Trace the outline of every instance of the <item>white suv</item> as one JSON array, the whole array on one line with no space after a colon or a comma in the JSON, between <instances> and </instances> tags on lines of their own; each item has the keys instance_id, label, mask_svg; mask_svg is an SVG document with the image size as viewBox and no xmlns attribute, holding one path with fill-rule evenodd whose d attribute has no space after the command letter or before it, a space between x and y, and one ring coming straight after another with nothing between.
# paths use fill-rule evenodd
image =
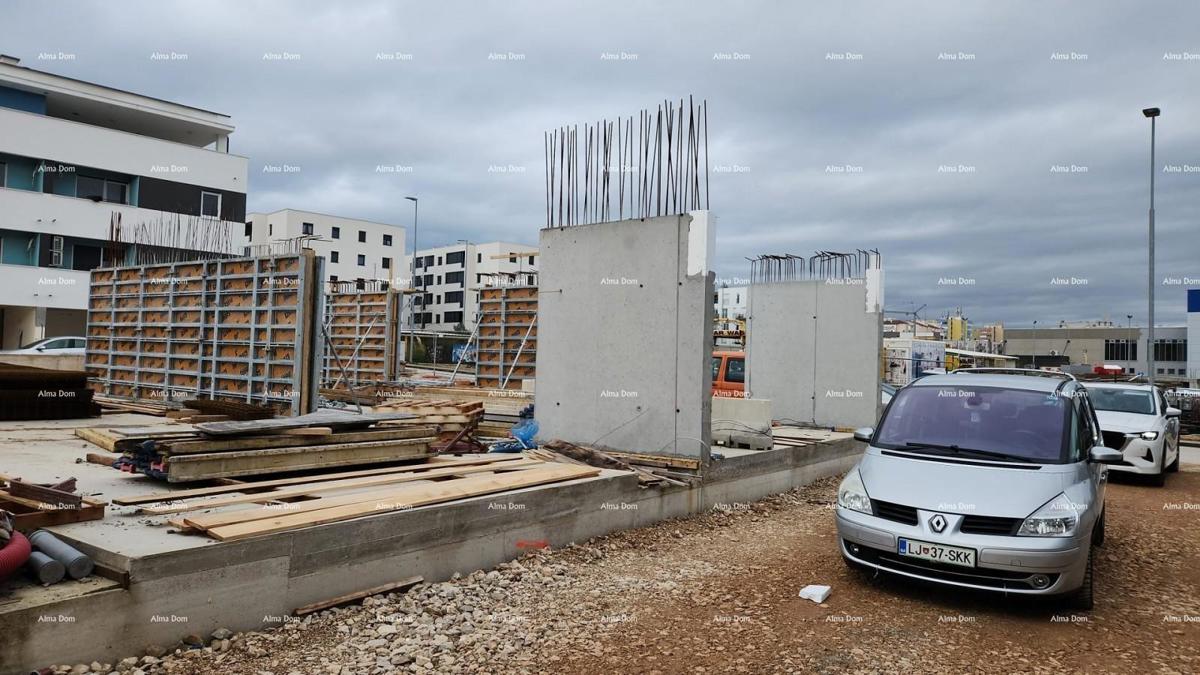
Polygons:
<instances>
[{"instance_id":1,"label":"white suv","mask_svg":"<svg viewBox=\"0 0 1200 675\"><path fill-rule=\"evenodd\" d=\"M1121 452L1125 461L1108 465L1111 470L1150 475L1155 485L1163 485L1167 474L1178 470L1179 460L1180 410L1169 406L1162 392L1156 387L1146 384L1118 383L1086 383L1100 424L1105 446Z\"/></svg>"}]
</instances>

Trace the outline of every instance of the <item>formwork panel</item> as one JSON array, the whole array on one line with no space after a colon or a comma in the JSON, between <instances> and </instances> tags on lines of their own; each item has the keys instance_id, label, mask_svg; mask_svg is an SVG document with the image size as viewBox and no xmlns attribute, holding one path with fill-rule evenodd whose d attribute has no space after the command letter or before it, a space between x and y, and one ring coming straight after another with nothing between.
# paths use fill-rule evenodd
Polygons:
<instances>
[{"instance_id":1,"label":"formwork panel","mask_svg":"<svg viewBox=\"0 0 1200 675\"><path fill-rule=\"evenodd\" d=\"M402 294L379 283L360 290L353 282L330 283L326 297L325 331L327 335L324 354L322 376L323 386L329 388L346 388L395 380L397 375L398 353Z\"/></svg>"},{"instance_id":2,"label":"formwork panel","mask_svg":"<svg viewBox=\"0 0 1200 675\"><path fill-rule=\"evenodd\" d=\"M109 396L164 401L196 397L210 397L269 404L288 414L303 414L316 408L316 360L305 355L321 353L321 338L318 324L323 298L319 290L323 261L308 251L263 257L179 262L93 270L90 281L86 366L96 389Z\"/></svg>"},{"instance_id":3,"label":"formwork panel","mask_svg":"<svg viewBox=\"0 0 1200 675\"><path fill-rule=\"evenodd\" d=\"M476 355L476 377L478 386L492 388L522 389L522 381L535 379L537 355L537 335L538 287L527 285L498 285L480 288L478 332Z\"/></svg>"}]
</instances>

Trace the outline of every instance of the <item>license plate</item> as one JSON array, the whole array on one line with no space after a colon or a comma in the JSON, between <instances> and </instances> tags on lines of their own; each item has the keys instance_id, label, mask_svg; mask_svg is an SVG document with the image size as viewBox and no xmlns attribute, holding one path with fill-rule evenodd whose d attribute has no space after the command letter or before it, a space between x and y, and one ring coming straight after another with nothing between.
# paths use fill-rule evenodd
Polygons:
<instances>
[{"instance_id":1,"label":"license plate","mask_svg":"<svg viewBox=\"0 0 1200 675\"><path fill-rule=\"evenodd\" d=\"M898 541L898 554L902 556L966 567L976 567L976 550L965 548L912 540L901 537Z\"/></svg>"}]
</instances>

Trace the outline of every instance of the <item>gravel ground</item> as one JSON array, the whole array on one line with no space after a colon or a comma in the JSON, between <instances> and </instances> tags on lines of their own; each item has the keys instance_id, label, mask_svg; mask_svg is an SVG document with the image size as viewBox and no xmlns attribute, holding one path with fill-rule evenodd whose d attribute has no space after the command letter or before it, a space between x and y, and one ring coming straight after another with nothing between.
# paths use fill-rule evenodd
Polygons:
<instances>
[{"instance_id":1,"label":"gravel ground","mask_svg":"<svg viewBox=\"0 0 1200 675\"><path fill-rule=\"evenodd\" d=\"M725 504L701 516L610 536L552 552L542 551L489 571L366 600L362 605L330 610L261 633L218 634L209 647L159 657L131 657L110 669L122 673L318 674L528 672L612 673L929 672L1123 673L1127 672L1200 672L1200 466L1187 466L1162 489L1117 476L1109 485L1107 541L1096 563L1098 594L1094 611L1080 614L1049 603L947 590L889 579L870 580L847 570L839 557L831 508L838 480L830 479L752 504ZM811 582L832 585L832 596L821 606L797 596ZM107 664L75 665L75 673L109 672Z\"/></svg>"}]
</instances>

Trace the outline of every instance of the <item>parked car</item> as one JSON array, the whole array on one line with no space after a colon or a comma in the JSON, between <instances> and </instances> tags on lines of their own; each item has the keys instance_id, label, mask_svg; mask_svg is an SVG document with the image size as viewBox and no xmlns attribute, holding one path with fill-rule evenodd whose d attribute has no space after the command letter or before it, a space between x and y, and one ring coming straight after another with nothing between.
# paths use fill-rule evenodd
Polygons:
<instances>
[{"instance_id":1,"label":"parked car","mask_svg":"<svg viewBox=\"0 0 1200 675\"><path fill-rule=\"evenodd\" d=\"M876 428L857 429L855 438L868 444L862 460L845 477L838 490L836 521L843 557L851 567L954 586L1015 594L1067 597L1078 608L1093 606L1093 547L1103 544L1107 464L1122 460L1122 454L1104 446L1099 424L1086 389L1070 375L1030 370L980 368L924 377L897 391Z\"/></svg>"},{"instance_id":2,"label":"parked car","mask_svg":"<svg viewBox=\"0 0 1200 675\"><path fill-rule=\"evenodd\" d=\"M1110 466L1114 470L1149 475L1156 485L1163 486L1167 474L1178 471L1180 459L1179 439L1181 410L1170 406L1161 390L1149 384L1115 383L1087 383L1090 396L1097 413L1105 445L1123 454L1123 461Z\"/></svg>"},{"instance_id":3,"label":"parked car","mask_svg":"<svg viewBox=\"0 0 1200 675\"><path fill-rule=\"evenodd\" d=\"M18 349L1 351L0 354L40 354L63 355L85 355L86 339L82 337L67 336L42 339L26 345Z\"/></svg>"},{"instance_id":4,"label":"parked car","mask_svg":"<svg viewBox=\"0 0 1200 675\"><path fill-rule=\"evenodd\" d=\"M724 397L743 398L745 391L745 351L718 351L712 353L712 395L716 397Z\"/></svg>"}]
</instances>

